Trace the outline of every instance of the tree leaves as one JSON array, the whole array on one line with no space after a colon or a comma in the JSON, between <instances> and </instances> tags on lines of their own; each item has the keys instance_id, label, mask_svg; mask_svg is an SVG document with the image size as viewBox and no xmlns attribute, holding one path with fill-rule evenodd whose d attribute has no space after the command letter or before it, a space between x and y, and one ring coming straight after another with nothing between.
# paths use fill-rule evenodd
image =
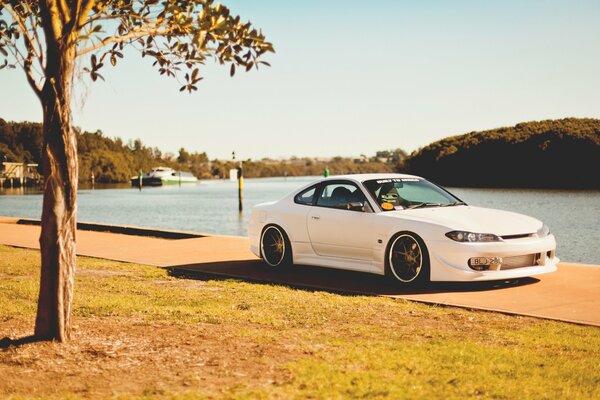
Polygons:
<instances>
[{"instance_id":1,"label":"tree leaves","mask_svg":"<svg viewBox=\"0 0 600 400\"><path fill-rule=\"evenodd\" d=\"M83 72L88 73L93 81L104 79L99 70L107 64L116 66L124 56L123 47L129 47L139 52L142 56L151 58L160 75L177 78L180 90L195 91L198 83L202 80L200 67L209 59L221 64L229 65L229 75L234 76L237 68L249 71L262 65L271 66L261 59L266 53L274 52L273 46L251 22L243 22L240 16L232 15L229 8L211 0L129 0L125 1L103 1L95 3L90 14L77 27L74 37L78 56L89 55L89 66L83 67ZM16 22L8 23L0 18L0 61L9 54L6 47L9 43L3 40L9 37L13 46L23 35ZM40 12L37 2L17 3L11 7L21 13L26 21L34 21L37 25L28 30L28 34L41 29ZM67 2L65 7L74 7L76 3ZM25 5L32 7L30 15ZM0 0L0 11L4 3Z\"/></svg>"},{"instance_id":2,"label":"tree leaves","mask_svg":"<svg viewBox=\"0 0 600 400\"><path fill-rule=\"evenodd\" d=\"M197 91L197 84L201 79L199 66L204 64L207 59L212 59L220 64L229 64L229 75L234 76L237 68L241 67L246 71L259 67L259 57L269 52L274 52L272 44L266 41L265 36L249 22L241 23L241 16L234 16L227 7L209 0L169 0L161 2L155 1L150 2L138 1L107 3L97 16L97 20L90 24L96 32L101 17L105 28L115 23L112 34L101 39L101 43L114 43L111 50L98 49L99 58L96 65L101 64L105 57L114 67L121 56L112 53L115 45L135 47L143 57L153 58L159 74L176 78L180 83L180 91ZM91 38L80 46L81 53L99 44ZM91 71L97 71L92 63ZM263 65L271 65L265 61Z\"/></svg>"},{"instance_id":3,"label":"tree leaves","mask_svg":"<svg viewBox=\"0 0 600 400\"><path fill-rule=\"evenodd\" d=\"M104 82L104 77L100 74L98 72L104 65L102 61L98 62L97 56L93 53L90 57L90 60L91 68L86 68L88 67L83 68L84 72L88 72L89 73L91 78L94 82L99 78L103 80Z\"/></svg>"}]
</instances>

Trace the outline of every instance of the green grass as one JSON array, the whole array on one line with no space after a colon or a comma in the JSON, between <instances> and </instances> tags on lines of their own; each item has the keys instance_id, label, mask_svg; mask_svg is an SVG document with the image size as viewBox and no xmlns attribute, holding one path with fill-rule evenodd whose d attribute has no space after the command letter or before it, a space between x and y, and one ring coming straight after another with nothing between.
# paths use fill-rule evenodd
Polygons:
<instances>
[{"instance_id":1,"label":"green grass","mask_svg":"<svg viewBox=\"0 0 600 400\"><path fill-rule=\"evenodd\" d=\"M288 379L271 384L254 384L242 378L232 378L220 392L209 389L195 390L175 385L159 390L146 387L124 393L125 398L280 398L363 398L368 399L463 398L522 399L557 398L580 399L600 398L600 332L598 328L484 312L469 311L450 307L438 307L387 298L343 295L294 289L283 286L247 283L233 280L221 281L192 281L170 277L164 269L89 258L79 258L74 309L74 319L109 318L141 324L165 323L185 328L215 324L223 336L232 336L245 343L294 353L287 361L270 360L247 354L230 354L231 358L256 357L256 361L284 370ZM0 319L6 323L35 316L39 257L37 252L0 246ZM76 393L62 392L61 396L80 397Z\"/></svg>"}]
</instances>

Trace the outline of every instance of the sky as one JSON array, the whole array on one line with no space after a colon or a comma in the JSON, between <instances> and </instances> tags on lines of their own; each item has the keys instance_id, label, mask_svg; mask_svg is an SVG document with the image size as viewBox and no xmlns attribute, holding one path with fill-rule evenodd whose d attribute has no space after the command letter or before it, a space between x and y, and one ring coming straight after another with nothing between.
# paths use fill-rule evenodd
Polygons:
<instances>
[{"instance_id":1,"label":"sky","mask_svg":"<svg viewBox=\"0 0 600 400\"><path fill-rule=\"evenodd\" d=\"M208 62L202 73L205 78L193 94L180 93L177 81L159 75L149 61L132 52L119 66L102 69L106 82L79 81L73 105L74 125L90 131L101 130L107 136L142 140L144 144L174 153L183 146L189 151L206 151L210 158L229 158L234 150L240 159L372 155L378 150L401 148L409 152L447 136L511 125L524 121L576 117L600 117L600 1L458 1L339 1L237 0L221 2L245 20L251 20L275 46L276 54L265 57L272 67L229 76L229 68ZM41 109L21 70L0 70L0 118L16 121L41 121Z\"/></svg>"}]
</instances>

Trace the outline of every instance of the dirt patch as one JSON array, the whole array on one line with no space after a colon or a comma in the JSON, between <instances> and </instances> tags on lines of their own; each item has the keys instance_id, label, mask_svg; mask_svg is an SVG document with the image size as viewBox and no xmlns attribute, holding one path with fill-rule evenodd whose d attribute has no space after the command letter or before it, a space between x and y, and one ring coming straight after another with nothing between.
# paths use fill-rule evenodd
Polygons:
<instances>
[{"instance_id":1,"label":"dirt patch","mask_svg":"<svg viewBox=\"0 0 600 400\"><path fill-rule=\"evenodd\" d=\"M288 342L277 345L254 342L250 339L228 335L221 326L212 324L182 325L162 322L149 324L131 319L87 318L78 318L74 327L73 340L66 344L38 343L0 350L0 377L0 397L20 396L59 397L66 392L88 398L102 398L132 394L156 394L193 391L214 395L228 392L242 380L246 388L257 388L286 382L290 376L283 365L303 354ZM0 323L0 331L14 338L30 335L33 321L11 319Z\"/></svg>"}]
</instances>

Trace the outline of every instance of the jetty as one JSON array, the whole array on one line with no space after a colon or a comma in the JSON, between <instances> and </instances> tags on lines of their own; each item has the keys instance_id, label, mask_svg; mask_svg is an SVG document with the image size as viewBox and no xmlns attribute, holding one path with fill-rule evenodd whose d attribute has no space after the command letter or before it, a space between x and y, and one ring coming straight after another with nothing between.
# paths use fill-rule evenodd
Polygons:
<instances>
[{"instance_id":1,"label":"jetty","mask_svg":"<svg viewBox=\"0 0 600 400\"><path fill-rule=\"evenodd\" d=\"M2 162L2 168L0 171L0 188L32 187L40 184L44 181L38 170L38 164L32 163L10 162Z\"/></svg>"}]
</instances>

